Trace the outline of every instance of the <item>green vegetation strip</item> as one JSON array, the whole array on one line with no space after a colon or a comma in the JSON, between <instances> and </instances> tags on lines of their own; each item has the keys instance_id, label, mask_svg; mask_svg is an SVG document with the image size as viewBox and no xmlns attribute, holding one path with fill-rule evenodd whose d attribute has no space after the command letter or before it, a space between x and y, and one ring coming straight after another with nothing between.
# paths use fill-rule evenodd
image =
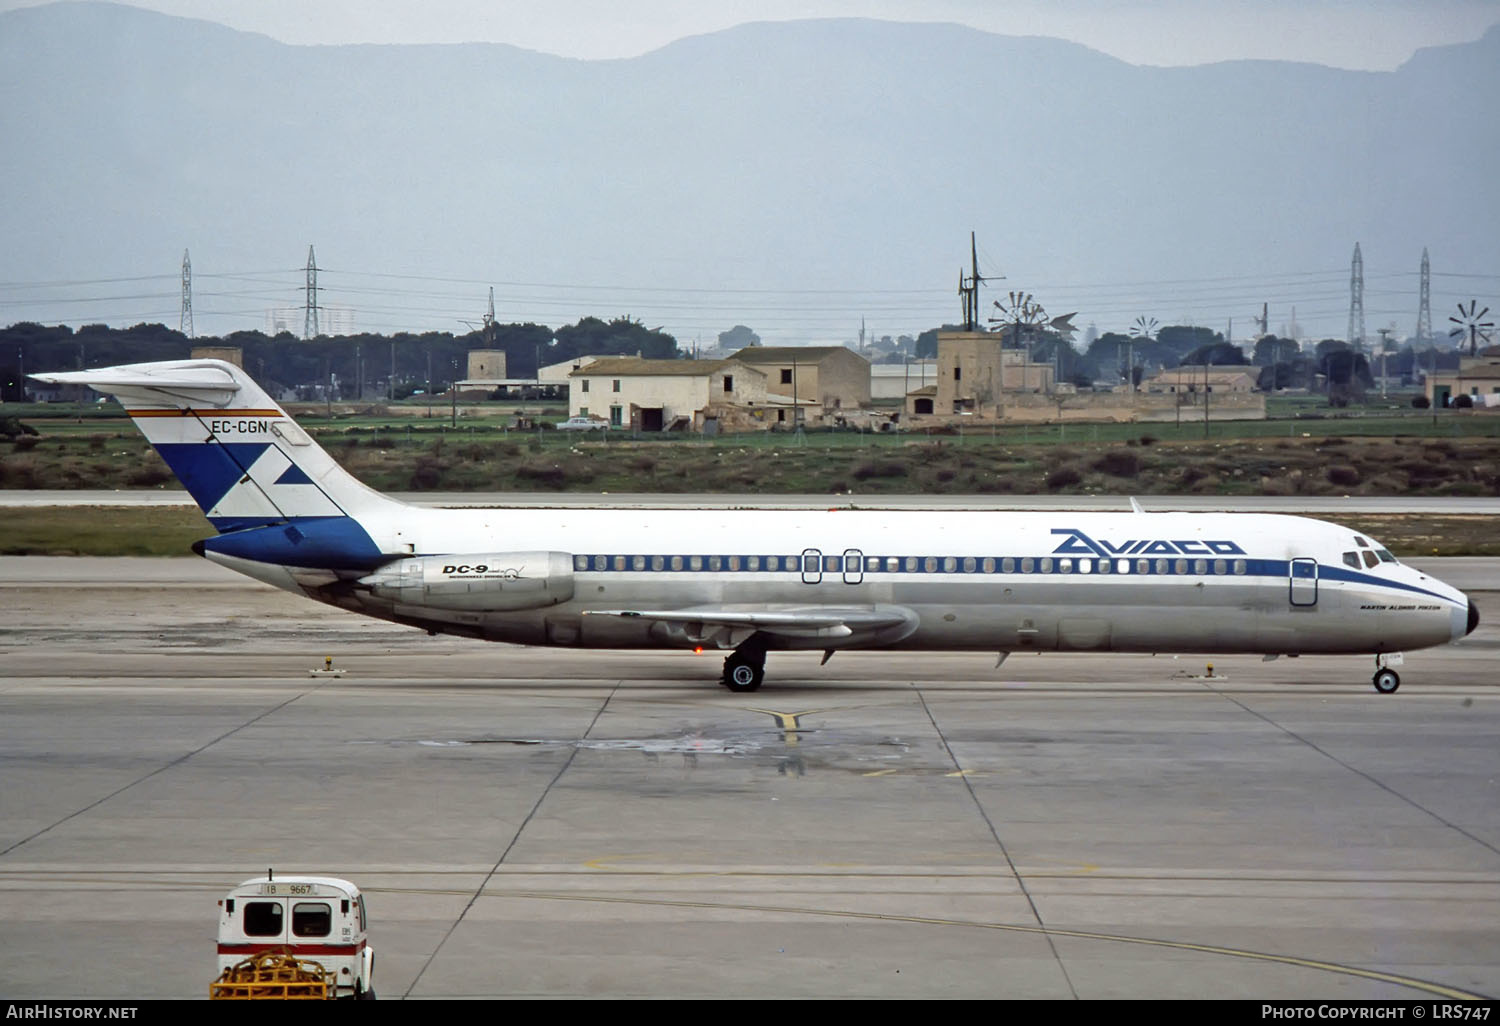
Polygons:
<instances>
[{"instance_id":1,"label":"green vegetation strip","mask_svg":"<svg viewBox=\"0 0 1500 1026\"><path fill-rule=\"evenodd\" d=\"M192 542L216 533L200 511L189 507L98 506L24 507L6 509L0 515L0 555L105 556L190 556Z\"/></svg>"},{"instance_id":2,"label":"green vegetation strip","mask_svg":"<svg viewBox=\"0 0 1500 1026\"><path fill-rule=\"evenodd\" d=\"M85 506L77 507L18 507L4 510L0 542L0 555L154 556L190 555L192 542L214 534L212 527L197 510L185 507ZM1390 515L1337 516L1338 523L1378 539L1399 557L1478 555L1500 555L1500 518L1482 515Z\"/></svg>"},{"instance_id":3,"label":"green vegetation strip","mask_svg":"<svg viewBox=\"0 0 1500 1026\"><path fill-rule=\"evenodd\" d=\"M1477 496L1500 495L1500 436L1331 436L1305 435L1178 440L1162 437L1154 426L1135 426L1127 437L1094 442L1074 429L1068 441L1028 442L977 435L877 435L843 434L729 436L712 442L557 437L560 433L451 432L446 434L325 429L317 434L330 453L360 480L382 491L539 491L783 494L1027 495L1031 494ZM174 476L153 450L132 432L28 436L0 445L0 489L123 489L171 485Z\"/></svg>"}]
</instances>

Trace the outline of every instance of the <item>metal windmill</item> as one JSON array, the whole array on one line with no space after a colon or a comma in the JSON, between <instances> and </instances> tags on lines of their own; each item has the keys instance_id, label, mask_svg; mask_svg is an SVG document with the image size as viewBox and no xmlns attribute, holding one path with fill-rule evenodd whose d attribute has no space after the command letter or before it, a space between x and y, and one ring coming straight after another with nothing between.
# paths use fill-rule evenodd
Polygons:
<instances>
[{"instance_id":1,"label":"metal windmill","mask_svg":"<svg viewBox=\"0 0 1500 1026\"><path fill-rule=\"evenodd\" d=\"M992 316L988 321L993 325L1012 326L1012 344L1023 346L1026 342L1026 334L1046 324L1047 316L1044 308L1036 302L1032 294L1018 291L1010 291L1007 300L998 300L993 303L994 308L1000 312L1000 316Z\"/></svg>"},{"instance_id":2,"label":"metal windmill","mask_svg":"<svg viewBox=\"0 0 1500 1026\"><path fill-rule=\"evenodd\" d=\"M1137 318L1134 324L1129 330L1129 335L1133 341L1128 350L1126 372L1132 392L1135 390L1135 383L1133 348L1133 342L1137 340L1148 342L1154 340L1159 326L1157 319L1142 315Z\"/></svg>"},{"instance_id":3,"label":"metal windmill","mask_svg":"<svg viewBox=\"0 0 1500 1026\"><path fill-rule=\"evenodd\" d=\"M1463 302L1457 304L1460 317L1449 316L1449 320L1458 326L1449 331L1450 338L1461 338L1467 334L1469 342L1469 353L1471 357L1477 354L1478 342L1482 339L1487 345L1492 339L1489 330L1495 326L1494 321L1481 321L1489 311L1488 306L1476 313L1477 300L1471 300L1466 311Z\"/></svg>"}]
</instances>

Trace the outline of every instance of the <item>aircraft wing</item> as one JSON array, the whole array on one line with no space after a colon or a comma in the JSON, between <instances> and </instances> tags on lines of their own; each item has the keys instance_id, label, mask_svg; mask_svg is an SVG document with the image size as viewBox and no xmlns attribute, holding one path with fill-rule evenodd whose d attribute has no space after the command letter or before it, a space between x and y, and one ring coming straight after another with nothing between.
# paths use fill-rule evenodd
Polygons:
<instances>
[{"instance_id":1,"label":"aircraft wing","mask_svg":"<svg viewBox=\"0 0 1500 1026\"><path fill-rule=\"evenodd\" d=\"M701 634L704 628L723 628L756 631L782 637L836 639L908 625L915 629L917 616L911 611L900 607L854 607L816 606L757 610L739 610L711 607L670 610L623 609L586 611L583 615L645 619Z\"/></svg>"}]
</instances>

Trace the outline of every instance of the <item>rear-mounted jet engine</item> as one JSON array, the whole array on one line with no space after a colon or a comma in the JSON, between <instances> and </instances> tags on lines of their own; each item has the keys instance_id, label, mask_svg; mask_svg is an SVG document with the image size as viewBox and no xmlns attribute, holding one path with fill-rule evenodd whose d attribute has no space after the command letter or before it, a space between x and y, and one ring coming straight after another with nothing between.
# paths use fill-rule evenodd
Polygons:
<instances>
[{"instance_id":1,"label":"rear-mounted jet engine","mask_svg":"<svg viewBox=\"0 0 1500 1026\"><path fill-rule=\"evenodd\" d=\"M374 596L409 605L451 610L480 611L509 611L542 608L570 600L574 592L572 554L550 551L505 553L455 554L399 560L359 580L359 584L369 588Z\"/></svg>"}]
</instances>

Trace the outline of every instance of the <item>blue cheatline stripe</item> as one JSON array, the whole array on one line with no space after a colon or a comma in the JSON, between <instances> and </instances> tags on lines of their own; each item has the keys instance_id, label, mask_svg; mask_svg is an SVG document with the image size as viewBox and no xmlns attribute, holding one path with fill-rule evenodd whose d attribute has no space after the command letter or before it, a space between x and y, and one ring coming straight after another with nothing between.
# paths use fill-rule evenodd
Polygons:
<instances>
[{"instance_id":1,"label":"blue cheatline stripe","mask_svg":"<svg viewBox=\"0 0 1500 1026\"><path fill-rule=\"evenodd\" d=\"M1194 556L1110 557L1131 563L1131 572L1100 573L1095 565L1085 574L1075 568L1080 558L1097 564L1098 557L1022 556L852 556L846 571L842 554L807 555L812 564L806 572L833 577L842 574L910 576L939 575L978 576L1054 576L1128 580L1133 578L1196 577L1247 581L1269 578L1280 584L1289 581L1292 561L1223 556L1219 557ZM802 555L696 554L611 554L575 554L574 572L613 573L629 572L702 573L803 573ZM1408 592L1451 603L1453 599L1425 588L1326 563L1319 563L1317 579ZM1212 570L1216 561L1224 562L1223 573ZM1207 564L1203 571L1194 569L1199 559ZM1243 563L1244 572L1234 572L1238 563ZM1187 565L1180 571L1175 567L1179 560ZM1313 577L1298 578L1312 584ZM1070 569L1061 569L1066 559ZM1143 560L1147 570L1138 569Z\"/></svg>"},{"instance_id":2,"label":"blue cheatline stripe","mask_svg":"<svg viewBox=\"0 0 1500 1026\"><path fill-rule=\"evenodd\" d=\"M272 443L226 443L209 441L189 443L159 443L155 447L169 467L204 512L211 510Z\"/></svg>"},{"instance_id":3,"label":"blue cheatline stripe","mask_svg":"<svg viewBox=\"0 0 1500 1026\"><path fill-rule=\"evenodd\" d=\"M311 569L355 570L370 571L394 558L383 554L361 525L351 517L297 517L281 520L266 519L262 526L245 527L200 542L205 551L265 563Z\"/></svg>"}]
</instances>

